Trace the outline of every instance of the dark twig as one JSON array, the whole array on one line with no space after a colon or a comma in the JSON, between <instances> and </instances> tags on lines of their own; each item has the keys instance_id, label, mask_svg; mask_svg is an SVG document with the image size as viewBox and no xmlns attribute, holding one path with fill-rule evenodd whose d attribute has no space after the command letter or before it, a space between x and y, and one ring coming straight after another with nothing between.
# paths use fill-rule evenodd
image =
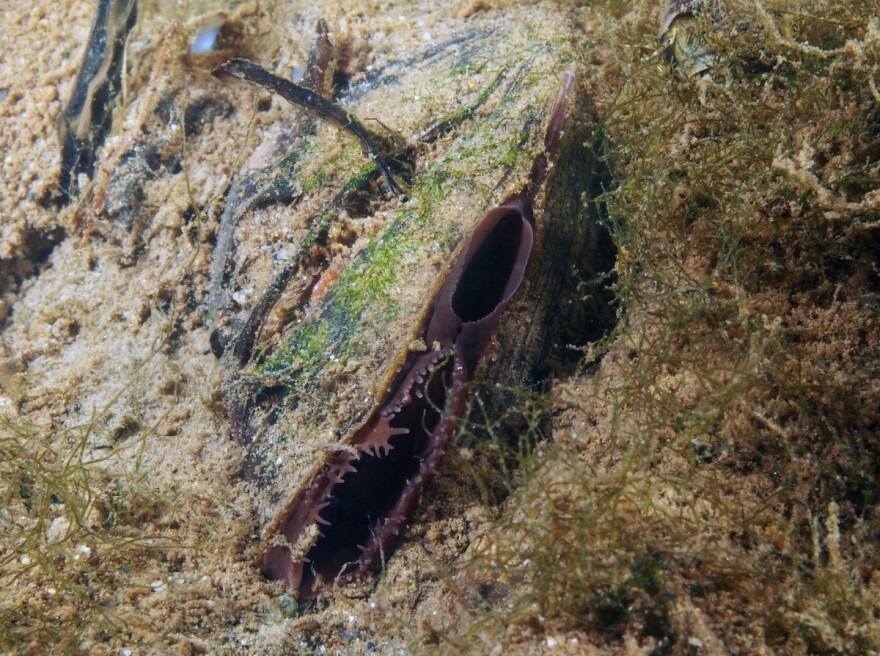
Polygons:
<instances>
[{"instance_id":1,"label":"dark twig","mask_svg":"<svg viewBox=\"0 0 880 656\"><path fill-rule=\"evenodd\" d=\"M319 117L332 123L354 135L373 158L377 167L385 179L391 191L396 195L401 195L402 191L393 178L391 173L369 133L355 117L336 104L326 99L317 93L273 74L253 62L243 59L232 59L214 69L213 73L216 77L231 76L271 90L290 102L303 107Z\"/></svg>"},{"instance_id":2,"label":"dark twig","mask_svg":"<svg viewBox=\"0 0 880 656\"><path fill-rule=\"evenodd\" d=\"M82 62L68 103L58 118L59 139L62 146L59 186L61 204L66 205L78 190L78 175L82 173L93 176L98 150L111 128L113 103L122 86L125 44L129 33L135 24L137 16L137 2L133 0L98 0L94 18Z\"/></svg>"}]
</instances>

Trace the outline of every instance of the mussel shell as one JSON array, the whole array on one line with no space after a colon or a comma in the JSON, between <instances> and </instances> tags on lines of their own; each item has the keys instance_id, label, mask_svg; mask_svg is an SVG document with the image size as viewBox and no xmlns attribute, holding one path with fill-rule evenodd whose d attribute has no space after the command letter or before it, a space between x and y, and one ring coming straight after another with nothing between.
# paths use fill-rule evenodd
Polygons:
<instances>
[{"instance_id":1,"label":"mussel shell","mask_svg":"<svg viewBox=\"0 0 880 656\"><path fill-rule=\"evenodd\" d=\"M535 159L541 156L562 73L570 68L578 79L582 68L572 47L578 28L564 8L535 15L526 8L507 10L512 30L496 29L491 12L474 17L419 53L375 62L366 77L349 88L338 101L359 117L381 116L384 124L409 137L408 199L402 202L381 195L378 187L359 209L343 212L345 222L380 226L372 234L364 227L354 245L333 243L332 237L317 245L315 261L341 263L341 273L327 294L313 301L303 289L313 278L294 279L287 294L305 300L295 321L285 326L276 341L261 341L251 362L242 370L228 358L227 392L235 434L248 448L242 471L256 508L257 533L264 544L272 541L284 513L322 469L328 454L345 447L397 377L431 315L431 305L464 243L489 210L528 187ZM518 319L501 319L506 328L488 345L486 372L509 372L506 384L533 384L547 373L549 355L562 344L596 334L598 321L572 297L585 295L575 282L607 269L612 255L591 198L601 190L598 158L584 145L594 124L577 84L571 128L560 132L559 157L544 188L536 190L535 238L540 256L530 264L527 295L516 301ZM320 149L329 136L320 129L314 137L305 139L297 171L299 183L321 170L342 188L360 154L355 144L342 152ZM328 184L301 199L288 220L300 235L326 206L339 215ZM230 286L256 287L260 277L244 266L232 273ZM238 250L254 236L241 233ZM249 212L243 212L241 224L251 221Z\"/></svg>"}]
</instances>

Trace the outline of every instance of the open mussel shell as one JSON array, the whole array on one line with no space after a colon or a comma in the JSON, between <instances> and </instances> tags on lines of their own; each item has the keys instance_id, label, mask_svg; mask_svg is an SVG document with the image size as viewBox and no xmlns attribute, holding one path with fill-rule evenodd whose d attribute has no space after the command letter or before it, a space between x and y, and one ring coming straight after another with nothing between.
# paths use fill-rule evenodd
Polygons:
<instances>
[{"instance_id":1,"label":"open mussel shell","mask_svg":"<svg viewBox=\"0 0 880 656\"><path fill-rule=\"evenodd\" d=\"M256 343L253 358L242 368L228 355L229 375L225 385L234 433L246 450L240 473L255 506L255 555L265 573L307 596L320 591L320 581L348 580L376 566L405 525L467 410L468 397L485 379L533 387L559 368L548 364L559 350L598 333L606 318L595 319L579 299L597 297L582 286L609 269L614 256L599 226L600 158L591 152L595 123L576 83L564 93L571 104L563 126L555 113L563 70L572 69L576 80L583 71L572 47L579 28L564 9L535 15L523 6L506 12L503 30L492 13L475 15L465 26L404 59L380 59L336 101L359 117L381 116L385 126L412 138L397 160L405 160L406 201L361 187L355 204L337 204L339 191L360 181L339 176L339 151L323 147L326 131L303 137L293 172L299 200L287 221L315 247L283 293L300 303L282 329ZM248 208L236 220L236 247L254 256L239 257L223 277L231 299L236 288L256 288L262 233L254 230ZM308 294L325 265L340 271L328 292ZM547 130L554 133L555 164L537 166L547 149ZM331 242L340 224L358 238L339 244ZM363 156L354 143L342 160L363 166ZM308 232L310 225L332 225L324 232ZM320 172L322 183L314 187L305 183ZM239 320L233 304L229 324ZM270 209L281 220L285 209ZM510 374L501 380L491 371Z\"/></svg>"}]
</instances>

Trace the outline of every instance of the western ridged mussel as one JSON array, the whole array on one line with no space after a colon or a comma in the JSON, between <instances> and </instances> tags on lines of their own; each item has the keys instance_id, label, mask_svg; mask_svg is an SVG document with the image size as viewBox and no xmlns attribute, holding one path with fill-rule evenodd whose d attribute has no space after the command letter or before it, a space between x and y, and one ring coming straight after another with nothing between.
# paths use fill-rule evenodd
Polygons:
<instances>
[{"instance_id":1,"label":"western ridged mussel","mask_svg":"<svg viewBox=\"0 0 880 656\"><path fill-rule=\"evenodd\" d=\"M441 28L419 52L376 55L360 74L335 89L337 102L370 129L383 158L364 159L356 143L302 115L304 128L288 122L287 135L266 137L291 147L230 191L214 265L211 295L217 327L212 345L227 365L225 392L234 434L248 449L242 472L254 500L261 543L257 555L265 575L285 580L302 597L314 596L322 583L353 580L380 564L411 517L426 482L434 476L464 414L474 378L503 381L506 386L533 386L575 361L565 348L597 338L612 320L606 277L613 266L613 248L600 220L600 197L604 180L599 134L581 83L588 76L571 45L576 27L563 10L535 15L524 8L506 11L502 25L491 12ZM243 248L275 249L254 227L268 215L290 235L282 259L249 255ZM404 199L388 193L393 188L383 162L404 187Z\"/></svg>"}]
</instances>

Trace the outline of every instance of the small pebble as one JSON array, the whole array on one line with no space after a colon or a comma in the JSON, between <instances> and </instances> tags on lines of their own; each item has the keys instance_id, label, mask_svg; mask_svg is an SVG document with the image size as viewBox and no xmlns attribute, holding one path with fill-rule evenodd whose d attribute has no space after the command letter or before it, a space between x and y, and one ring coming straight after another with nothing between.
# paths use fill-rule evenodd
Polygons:
<instances>
[{"instance_id":1,"label":"small pebble","mask_svg":"<svg viewBox=\"0 0 880 656\"><path fill-rule=\"evenodd\" d=\"M191 49L191 54L205 54L214 51L220 30L220 25L205 28L205 29L198 33L192 44Z\"/></svg>"}]
</instances>

